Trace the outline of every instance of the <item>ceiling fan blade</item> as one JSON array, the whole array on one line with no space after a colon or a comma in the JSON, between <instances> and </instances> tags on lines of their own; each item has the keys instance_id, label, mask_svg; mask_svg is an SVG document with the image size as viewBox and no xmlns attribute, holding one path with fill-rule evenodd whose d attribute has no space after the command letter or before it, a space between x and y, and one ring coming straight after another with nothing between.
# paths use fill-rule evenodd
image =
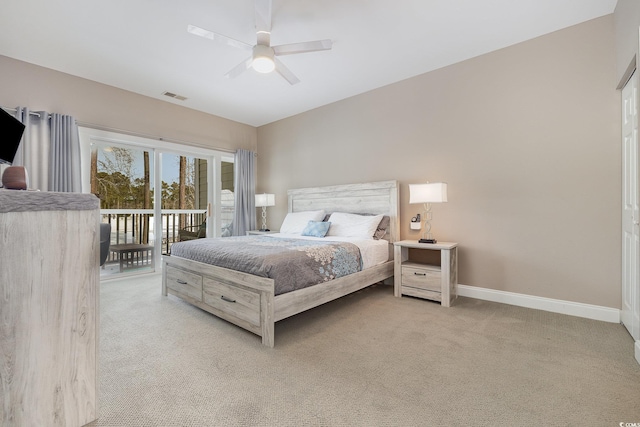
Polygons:
<instances>
[{"instance_id":1,"label":"ceiling fan blade","mask_svg":"<svg viewBox=\"0 0 640 427\"><path fill-rule=\"evenodd\" d=\"M272 17L272 0L255 0L255 20L256 30L259 32L265 32L269 33L271 31Z\"/></svg>"},{"instance_id":2,"label":"ceiling fan blade","mask_svg":"<svg viewBox=\"0 0 640 427\"><path fill-rule=\"evenodd\" d=\"M274 58L275 70L286 80L292 85L299 83L300 81L283 63L276 58Z\"/></svg>"},{"instance_id":3,"label":"ceiling fan blade","mask_svg":"<svg viewBox=\"0 0 640 427\"><path fill-rule=\"evenodd\" d=\"M276 46L272 47L275 54L280 56L285 55L302 53L326 50L331 50L333 42L329 39L324 40L313 41L307 42L295 43Z\"/></svg>"},{"instance_id":4,"label":"ceiling fan blade","mask_svg":"<svg viewBox=\"0 0 640 427\"><path fill-rule=\"evenodd\" d=\"M253 61L253 57L251 56L236 66L224 75L228 78L234 78L238 76L248 69L249 68L250 68Z\"/></svg>"},{"instance_id":5,"label":"ceiling fan blade","mask_svg":"<svg viewBox=\"0 0 640 427\"><path fill-rule=\"evenodd\" d=\"M251 50L253 46L249 44L243 42L199 27L192 25L188 25L187 30L190 33L195 35L213 40L217 42L221 43L246 50Z\"/></svg>"}]
</instances>

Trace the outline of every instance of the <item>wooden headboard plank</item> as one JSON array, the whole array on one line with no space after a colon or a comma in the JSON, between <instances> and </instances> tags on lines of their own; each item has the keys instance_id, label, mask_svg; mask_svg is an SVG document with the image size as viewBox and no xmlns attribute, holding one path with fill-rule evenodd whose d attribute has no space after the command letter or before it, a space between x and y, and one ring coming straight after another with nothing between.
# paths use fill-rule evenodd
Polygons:
<instances>
[{"instance_id":1,"label":"wooden headboard plank","mask_svg":"<svg viewBox=\"0 0 640 427\"><path fill-rule=\"evenodd\" d=\"M350 213L366 213L377 214L382 213L387 214L388 210L387 206L388 196L376 197L361 197L359 196L355 198L337 197L331 200L323 199L306 199L293 201L293 212L318 209L324 209L327 213L331 213L337 210L347 212L341 207L346 207Z\"/></svg>"},{"instance_id":2,"label":"wooden headboard plank","mask_svg":"<svg viewBox=\"0 0 640 427\"><path fill-rule=\"evenodd\" d=\"M324 209L327 213L340 212L364 214L382 214L390 216L390 227L387 238L391 243L400 240L399 229L399 202L398 181L388 181L309 188L293 189L288 191L288 212L295 212Z\"/></svg>"}]
</instances>

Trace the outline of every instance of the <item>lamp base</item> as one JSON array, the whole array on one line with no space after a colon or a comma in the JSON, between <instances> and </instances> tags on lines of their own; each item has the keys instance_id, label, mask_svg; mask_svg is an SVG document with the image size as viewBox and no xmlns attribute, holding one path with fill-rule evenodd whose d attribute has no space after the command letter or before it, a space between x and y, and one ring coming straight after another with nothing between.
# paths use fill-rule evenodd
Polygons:
<instances>
[{"instance_id":1,"label":"lamp base","mask_svg":"<svg viewBox=\"0 0 640 427\"><path fill-rule=\"evenodd\" d=\"M257 231L264 232L269 232L270 230L271 229L263 228L261 229L260 229Z\"/></svg>"},{"instance_id":2,"label":"lamp base","mask_svg":"<svg viewBox=\"0 0 640 427\"><path fill-rule=\"evenodd\" d=\"M437 243L437 240L435 239L419 239L419 241L417 242L422 243L433 244Z\"/></svg>"}]
</instances>

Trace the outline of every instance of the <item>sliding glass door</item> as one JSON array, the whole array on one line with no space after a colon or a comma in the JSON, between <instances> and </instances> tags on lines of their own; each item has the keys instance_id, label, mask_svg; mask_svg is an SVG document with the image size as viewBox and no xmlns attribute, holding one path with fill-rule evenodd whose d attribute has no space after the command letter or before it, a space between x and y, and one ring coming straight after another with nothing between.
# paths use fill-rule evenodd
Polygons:
<instances>
[{"instance_id":1,"label":"sliding glass door","mask_svg":"<svg viewBox=\"0 0 640 427\"><path fill-rule=\"evenodd\" d=\"M100 198L102 221L111 224L111 244L109 257L101 270L101 277L152 272L161 267L161 256L170 254L171 246L175 242L207 237L218 237L232 235L234 207L233 184L233 154L220 152L80 127L80 134L83 162L83 192L93 192Z\"/></svg>"}]
</instances>

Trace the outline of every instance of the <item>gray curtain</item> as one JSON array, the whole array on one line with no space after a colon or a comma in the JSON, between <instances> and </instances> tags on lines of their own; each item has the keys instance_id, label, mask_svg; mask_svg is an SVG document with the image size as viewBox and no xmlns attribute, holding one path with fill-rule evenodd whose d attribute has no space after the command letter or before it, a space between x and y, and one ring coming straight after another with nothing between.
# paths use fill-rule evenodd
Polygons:
<instances>
[{"instance_id":1,"label":"gray curtain","mask_svg":"<svg viewBox=\"0 0 640 427\"><path fill-rule=\"evenodd\" d=\"M49 190L63 192L81 192L81 174L80 167L81 159L80 152L79 135L75 119L70 116L53 113L50 118L51 132L49 163Z\"/></svg>"},{"instance_id":2,"label":"gray curtain","mask_svg":"<svg viewBox=\"0 0 640 427\"><path fill-rule=\"evenodd\" d=\"M50 140L50 126L47 113L42 111L38 112L32 112L27 108L17 107L15 117L25 125L25 128L22 139L13 162L13 165L25 167L28 177L28 185L30 189L35 189L43 191L48 191L49 156Z\"/></svg>"},{"instance_id":3,"label":"gray curtain","mask_svg":"<svg viewBox=\"0 0 640 427\"><path fill-rule=\"evenodd\" d=\"M24 166L29 178L29 188L45 191L81 192L80 153L79 137L76 122L73 117L39 111L34 113L27 108L17 107L15 117L26 125L22 140L15 157L13 165Z\"/></svg>"},{"instance_id":4,"label":"gray curtain","mask_svg":"<svg viewBox=\"0 0 640 427\"><path fill-rule=\"evenodd\" d=\"M247 230L256 230L255 187L255 153L247 150L240 149L235 153L234 168L235 209L234 216L233 236L240 236L245 235Z\"/></svg>"}]
</instances>

